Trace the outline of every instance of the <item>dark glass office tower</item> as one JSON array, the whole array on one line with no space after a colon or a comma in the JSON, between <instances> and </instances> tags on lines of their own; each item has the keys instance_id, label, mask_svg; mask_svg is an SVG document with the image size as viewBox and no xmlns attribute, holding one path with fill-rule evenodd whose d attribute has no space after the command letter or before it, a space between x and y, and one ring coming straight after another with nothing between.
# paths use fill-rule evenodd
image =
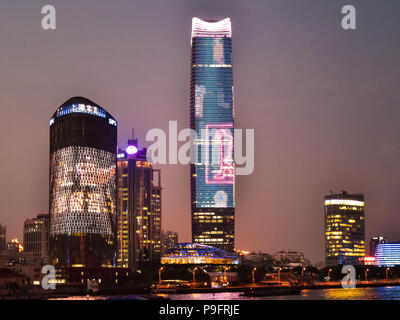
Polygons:
<instances>
[{"instance_id":1,"label":"dark glass office tower","mask_svg":"<svg viewBox=\"0 0 400 320\"><path fill-rule=\"evenodd\" d=\"M190 122L191 128L197 132L197 138L193 139L197 152L195 158L191 165L191 207L192 229L192 242L217 247L231 252L234 248L235 183L234 146L234 116L233 93L232 52L231 23L229 18L219 21L204 21L193 17L192 25L191 48L191 83Z\"/></svg>"},{"instance_id":2,"label":"dark glass office tower","mask_svg":"<svg viewBox=\"0 0 400 320\"><path fill-rule=\"evenodd\" d=\"M117 122L110 114L97 104L83 97L74 97L62 104L56 111L50 121L50 188L49 201L50 223L50 241L49 245L50 263L60 267L110 267L115 265L116 261L116 178Z\"/></svg>"},{"instance_id":3,"label":"dark glass office tower","mask_svg":"<svg viewBox=\"0 0 400 320\"><path fill-rule=\"evenodd\" d=\"M325 208L325 238L326 260L326 265L348 264L353 265L360 264L360 258L365 257L365 223L364 194L349 194L345 191L340 192L342 193L325 196L324 202Z\"/></svg>"}]
</instances>

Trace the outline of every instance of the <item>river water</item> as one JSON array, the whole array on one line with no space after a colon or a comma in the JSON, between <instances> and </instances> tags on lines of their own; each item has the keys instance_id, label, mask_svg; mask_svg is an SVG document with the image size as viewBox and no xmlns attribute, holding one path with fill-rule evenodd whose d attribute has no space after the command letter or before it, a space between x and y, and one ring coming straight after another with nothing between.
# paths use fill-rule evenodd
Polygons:
<instances>
[{"instance_id":1,"label":"river water","mask_svg":"<svg viewBox=\"0 0 400 320\"><path fill-rule=\"evenodd\" d=\"M395 286L393 287L384 287L362 288L346 289L340 288L328 289L324 289L302 290L299 295L276 296L268 297L256 297L250 299L258 300L400 300L400 286ZM195 294L171 294L167 296L172 300L238 300L249 299L245 297L241 297L239 292L227 292L225 293L219 293L211 294L213 293Z\"/></svg>"},{"instance_id":2,"label":"river water","mask_svg":"<svg viewBox=\"0 0 400 320\"><path fill-rule=\"evenodd\" d=\"M164 294L159 296L168 298L172 300L255 300L400 300L400 286L388 286L386 287L360 288L348 289L339 288L331 289L324 289L302 290L299 295L276 296L268 297L260 297L250 298L241 296L241 292L209 293L177 294ZM106 300L110 299L115 300L147 300L146 295L122 295L120 296L97 296L93 297L79 296L72 296L67 298L63 298L60 300Z\"/></svg>"}]
</instances>

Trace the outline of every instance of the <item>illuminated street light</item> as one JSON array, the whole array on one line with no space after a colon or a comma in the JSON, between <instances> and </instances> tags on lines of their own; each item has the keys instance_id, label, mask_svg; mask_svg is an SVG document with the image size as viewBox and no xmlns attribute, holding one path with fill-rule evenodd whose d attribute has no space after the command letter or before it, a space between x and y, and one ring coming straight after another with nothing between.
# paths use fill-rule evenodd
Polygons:
<instances>
[{"instance_id":1,"label":"illuminated street light","mask_svg":"<svg viewBox=\"0 0 400 320\"><path fill-rule=\"evenodd\" d=\"M365 281L367 281L367 274L369 270L368 267L365 271Z\"/></svg>"},{"instance_id":2,"label":"illuminated street light","mask_svg":"<svg viewBox=\"0 0 400 320\"><path fill-rule=\"evenodd\" d=\"M278 282L280 285L280 272L282 269L283 268L279 268L278 271Z\"/></svg>"},{"instance_id":3,"label":"illuminated street light","mask_svg":"<svg viewBox=\"0 0 400 320\"><path fill-rule=\"evenodd\" d=\"M255 266L252 271L252 281L253 285L255 282L255 272L257 268Z\"/></svg>"},{"instance_id":4,"label":"illuminated street light","mask_svg":"<svg viewBox=\"0 0 400 320\"><path fill-rule=\"evenodd\" d=\"M386 281L388 281L388 272L390 269L388 266L386 269Z\"/></svg>"},{"instance_id":5,"label":"illuminated street light","mask_svg":"<svg viewBox=\"0 0 400 320\"><path fill-rule=\"evenodd\" d=\"M302 269L302 276L304 276L304 272L306 269L304 266Z\"/></svg>"},{"instance_id":6,"label":"illuminated street light","mask_svg":"<svg viewBox=\"0 0 400 320\"><path fill-rule=\"evenodd\" d=\"M195 279L195 273L198 268L196 266L193 271L193 282L197 281Z\"/></svg>"},{"instance_id":7,"label":"illuminated street light","mask_svg":"<svg viewBox=\"0 0 400 320\"><path fill-rule=\"evenodd\" d=\"M161 285L162 284L161 273L164 269L164 267L161 267L159 270L159 285Z\"/></svg>"}]
</instances>

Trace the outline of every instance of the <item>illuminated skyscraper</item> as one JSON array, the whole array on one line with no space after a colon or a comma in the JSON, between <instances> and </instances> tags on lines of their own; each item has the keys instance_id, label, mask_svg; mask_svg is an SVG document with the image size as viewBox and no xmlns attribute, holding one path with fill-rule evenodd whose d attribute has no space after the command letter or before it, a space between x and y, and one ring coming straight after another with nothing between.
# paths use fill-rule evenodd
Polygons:
<instances>
[{"instance_id":1,"label":"illuminated skyscraper","mask_svg":"<svg viewBox=\"0 0 400 320\"><path fill-rule=\"evenodd\" d=\"M192 23L191 46L191 86L190 119L191 129L195 130L197 134L194 144L197 148L197 155L195 161L191 165L191 207L192 229L192 242L217 247L233 252L234 247L235 183L234 146L234 112L233 89L232 54L231 23L229 18L216 22L201 20L193 17Z\"/></svg>"},{"instance_id":2,"label":"illuminated skyscraper","mask_svg":"<svg viewBox=\"0 0 400 320\"><path fill-rule=\"evenodd\" d=\"M51 257L50 264L69 267L101 267L114 266L116 262L116 168L117 136L117 122L110 114L97 104L83 97L73 97L61 105L56 111L50 121L50 193L49 197L50 227L50 233L49 252Z\"/></svg>"},{"instance_id":3,"label":"illuminated skyscraper","mask_svg":"<svg viewBox=\"0 0 400 320\"><path fill-rule=\"evenodd\" d=\"M354 265L360 263L359 259L365 256L365 223L364 194L348 194L345 190L339 194L332 194L325 197L325 239L326 265L349 264Z\"/></svg>"},{"instance_id":4,"label":"illuminated skyscraper","mask_svg":"<svg viewBox=\"0 0 400 320\"><path fill-rule=\"evenodd\" d=\"M28 219L24 219L24 229L23 240L24 252L30 254L34 257L47 258L48 256L49 225L49 218L47 213L41 213L43 214L38 214L36 218Z\"/></svg>"},{"instance_id":5,"label":"illuminated skyscraper","mask_svg":"<svg viewBox=\"0 0 400 320\"><path fill-rule=\"evenodd\" d=\"M0 223L0 251L5 250L6 248L6 227L1 225Z\"/></svg>"},{"instance_id":6,"label":"illuminated skyscraper","mask_svg":"<svg viewBox=\"0 0 400 320\"><path fill-rule=\"evenodd\" d=\"M119 150L118 155L117 175L118 177L117 187L118 191L117 206L118 218L118 265L122 267L134 269L140 268L148 262L159 262L161 255L161 192L160 171L153 168L152 164L146 160L146 149L139 150L137 140L131 139L128 143L124 151Z\"/></svg>"}]
</instances>

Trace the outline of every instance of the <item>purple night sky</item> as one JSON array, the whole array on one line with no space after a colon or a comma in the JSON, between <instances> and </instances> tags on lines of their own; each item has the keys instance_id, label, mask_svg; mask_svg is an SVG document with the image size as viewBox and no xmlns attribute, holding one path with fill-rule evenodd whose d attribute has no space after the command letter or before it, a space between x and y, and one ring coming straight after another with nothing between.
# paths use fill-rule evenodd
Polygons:
<instances>
[{"instance_id":1,"label":"purple night sky","mask_svg":"<svg viewBox=\"0 0 400 320\"><path fill-rule=\"evenodd\" d=\"M178 129L189 128L190 51L191 20L193 16L205 19L232 18L236 121L236 128L255 128L255 169L252 176L237 176L236 199L236 248L273 253L281 249L301 250L314 263L324 258L324 228L323 197L331 190L366 194L366 240L375 235L387 236L391 241L400 240L400 124L399 76L400 72L400 2L396 0L374 1L350 1L357 9L357 30L344 31L341 27L341 8L349 1L229 0L165 0L27 1L2 0L0 4L0 147L2 151L0 189L0 223L7 226L7 238L22 237L23 220L48 209L49 119L58 106L70 97L79 95L87 97L106 109L119 121L119 145L124 147L133 127L141 147L149 145L145 140L146 132L153 128L168 129L168 120L178 120ZM162 165L163 202L163 228L179 232L180 241L191 241L189 167L181 165ZM57 12L57 29L52 31L41 30L41 7L47 4L55 5Z\"/></svg>"}]
</instances>

